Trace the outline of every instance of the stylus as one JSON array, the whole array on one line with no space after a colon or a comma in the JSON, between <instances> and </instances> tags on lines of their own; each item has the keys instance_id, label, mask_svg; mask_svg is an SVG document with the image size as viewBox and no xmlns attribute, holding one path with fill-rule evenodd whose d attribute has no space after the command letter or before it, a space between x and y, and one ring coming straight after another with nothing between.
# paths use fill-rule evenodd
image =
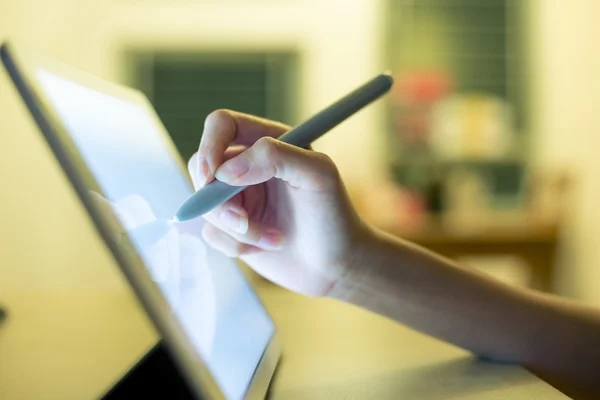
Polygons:
<instances>
[{"instance_id":1,"label":"stylus","mask_svg":"<svg viewBox=\"0 0 600 400\"><path fill-rule=\"evenodd\" d=\"M296 127L279 137L280 141L300 147L305 148L321 136L390 90L394 79L388 74L381 74L366 83ZM222 204L244 190L248 186L231 186L215 179L214 181L192 194L175 213L175 220L186 221L201 216Z\"/></svg>"}]
</instances>

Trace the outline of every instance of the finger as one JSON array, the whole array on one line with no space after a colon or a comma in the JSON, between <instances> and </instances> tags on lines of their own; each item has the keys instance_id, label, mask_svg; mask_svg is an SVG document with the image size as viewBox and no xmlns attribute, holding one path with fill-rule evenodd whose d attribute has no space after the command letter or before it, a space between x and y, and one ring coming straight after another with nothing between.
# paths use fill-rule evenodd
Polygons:
<instances>
[{"instance_id":1,"label":"finger","mask_svg":"<svg viewBox=\"0 0 600 400\"><path fill-rule=\"evenodd\" d=\"M333 188L339 181L339 177L337 169L331 160L325 154L299 148L276 140L268 136L260 139L246 151L222 164L217 170L216 178L228 184L238 186L253 185L264 182L274 177L284 180L294 187L310 190L325 190Z\"/></svg>"},{"instance_id":2,"label":"finger","mask_svg":"<svg viewBox=\"0 0 600 400\"><path fill-rule=\"evenodd\" d=\"M235 157L245 151L248 148L245 146L238 145L234 146L230 146L226 151L223 157L223 162L227 161L230 159Z\"/></svg>"},{"instance_id":3,"label":"finger","mask_svg":"<svg viewBox=\"0 0 600 400\"><path fill-rule=\"evenodd\" d=\"M216 227L210 223L206 223L203 228L202 235L204 240L209 246L231 258L235 258L244 255L256 254L263 251L263 250L248 244L240 242L222 230Z\"/></svg>"},{"instance_id":4,"label":"finger","mask_svg":"<svg viewBox=\"0 0 600 400\"><path fill-rule=\"evenodd\" d=\"M195 153L190 158L187 165L188 171L189 174L193 184L195 190L198 190L201 186L199 182L199 181L203 179L201 178L198 170L198 155L199 154Z\"/></svg>"},{"instance_id":5,"label":"finger","mask_svg":"<svg viewBox=\"0 0 600 400\"><path fill-rule=\"evenodd\" d=\"M207 213L204 217L210 224L225 232L240 242L267 250L275 251L281 249L285 243L285 236L280 230L272 227L255 220L250 220L232 211L228 207L224 207L216 212Z\"/></svg>"},{"instance_id":6,"label":"finger","mask_svg":"<svg viewBox=\"0 0 600 400\"><path fill-rule=\"evenodd\" d=\"M195 190L197 190L204 186L204 180L200 173L198 169L198 153L194 153L188 162L187 168L193 183ZM230 146L225 152L223 157L223 161L226 161L240 154L247 149L245 146Z\"/></svg>"},{"instance_id":7,"label":"finger","mask_svg":"<svg viewBox=\"0 0 600 400\"><path fill-rule=\"evenodd\" d=\"M241 234L246 234L249 226L249 218L248 213L242 206L242 195L241 193L207 213L203 217L214 225L220 226L221 228L231 232L235 232Z\"/></svg>"},{"instance_id":8,"label":"finger","mask_svg":"<svg viewBox=\"0 0 600 400\"><path fill-rule=\"evenodd\" d=\"M226 150L232 143L250 146L262 136L278 137L290 128L285 125L248 115L228 110L218 110L213 112L206 118L203 132L198 152L199 156L197 159L197 168L202 186L214 178L214 173L218 167L223 161L223 156Z\"/></svg>"}]
</instances>

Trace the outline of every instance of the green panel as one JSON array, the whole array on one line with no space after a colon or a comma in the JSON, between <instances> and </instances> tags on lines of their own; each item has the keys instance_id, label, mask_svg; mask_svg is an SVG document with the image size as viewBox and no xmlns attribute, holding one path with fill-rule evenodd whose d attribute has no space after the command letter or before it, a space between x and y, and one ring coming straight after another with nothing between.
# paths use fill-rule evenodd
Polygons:
<instances>
[{"instance_id":1,"label":"green panel","mask_svg":"<svg viewBox=\"0 0 600 400\"><path fill-rule=\"evenodd\" d=\"M441 0L392 1L394 11L392 13L390 46L392 50L392 63L397 72L425 69L433 69L445 71L453 78L458 91L488 92L507 98L508 64L512 59L507 44L514 27L507 21L507 0L491 0L482 2L463 0L455 1Z\"/></svg>"},{"instance_id":2,"label":"green panel","mask_svg":"<svg viewBox=\"0 0 600 400\"><path fill-rule=\"evenodd\" d=\"M290 123L294 122L296 88L297 80L297 56L292 53L233 53L229 54L213 53L183 54L167 53L134 56L136 65L138 86L148 95L180 152L185 159L189 158L197 148L202 132L205 119L209 113L217 109L225 108Z\"/></svg>"}]
</instances>

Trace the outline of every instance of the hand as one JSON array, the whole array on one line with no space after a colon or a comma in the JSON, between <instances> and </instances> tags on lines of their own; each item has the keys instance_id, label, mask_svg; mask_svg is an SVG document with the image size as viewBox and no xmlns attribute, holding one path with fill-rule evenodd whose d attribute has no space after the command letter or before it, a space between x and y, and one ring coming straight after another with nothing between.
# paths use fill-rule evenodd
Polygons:
<instances>
[{"instance_id":1,"label":"hand","mask_svg":"<svg viewBox=\"0 0 600 400\"><path fill-rule=\"evenodd\" d=\"M188 166L194 185L199 188L216 179L234 186L252 185L226 203L206 214L203 236L207 244L231 257L238 257L262 276L290 290L311 296L324 296L349 269L354 255L367 231L351 204L336 167L326 155L286 144L275 139L290 128L284 125L231 111L217 110L207 117L198 152L190 159Z\"/></svg>"}]
</instances>

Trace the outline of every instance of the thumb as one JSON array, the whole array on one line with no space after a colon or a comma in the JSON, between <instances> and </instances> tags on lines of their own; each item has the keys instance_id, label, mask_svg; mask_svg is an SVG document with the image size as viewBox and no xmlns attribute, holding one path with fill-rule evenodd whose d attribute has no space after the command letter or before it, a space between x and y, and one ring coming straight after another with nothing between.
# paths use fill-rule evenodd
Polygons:
<instances>
[{"instance_id":1,"label":"thumb","mask_svg":"<svg viewBox=\"0 0 600 400\"><path fill-rule=\"evenodd\" d=\"M242 186L258 184L269 180L274 177L285 181L297 188L309 190L327 190L333 188L339 179L339 175L336 167L329 157L324 154L307 150L282 142L270 137L262 137L246 151L222 164L217 170L215 175L218 180L234 186Z\"/></svg>"}]
</instances>

